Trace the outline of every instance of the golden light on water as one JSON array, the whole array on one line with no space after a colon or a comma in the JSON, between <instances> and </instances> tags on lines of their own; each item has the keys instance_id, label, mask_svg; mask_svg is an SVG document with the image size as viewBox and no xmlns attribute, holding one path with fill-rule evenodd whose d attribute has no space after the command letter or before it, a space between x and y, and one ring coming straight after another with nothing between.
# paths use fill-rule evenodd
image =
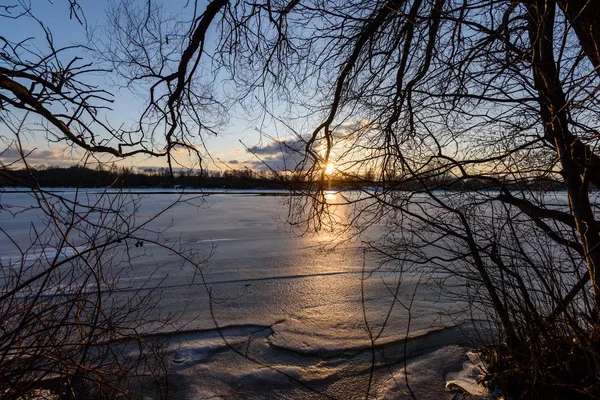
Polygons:
<instances>
[{"instance_id":1,"label":"golden light on water","mask_svg":"<svg viewBox=\"0 0 600 400\"><path fill-rule=\"evenodd\" d=\"M325 169L325 173L326 175L330 175L334 173L336 171L336 167L333 163L329 162L326 166Z\"/></svg>"}]
</instances>

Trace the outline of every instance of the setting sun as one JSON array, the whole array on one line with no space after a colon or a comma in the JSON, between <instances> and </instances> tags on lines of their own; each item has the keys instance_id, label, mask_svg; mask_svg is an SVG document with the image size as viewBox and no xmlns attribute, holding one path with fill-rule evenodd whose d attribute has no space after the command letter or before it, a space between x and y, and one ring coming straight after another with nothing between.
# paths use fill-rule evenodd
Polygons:
<instances>
[{"instance_id":1,"label":"setting sun","mask_svg":"<svg viewBox=\"0 0 600 400\"><path fill-rule=\"evenodd\" d=\"M334 164L330 162L331 163L328 163L325 169L325 174L329 175L333 174L336 170L336 168Z\"/></svg>"}]
</instances>

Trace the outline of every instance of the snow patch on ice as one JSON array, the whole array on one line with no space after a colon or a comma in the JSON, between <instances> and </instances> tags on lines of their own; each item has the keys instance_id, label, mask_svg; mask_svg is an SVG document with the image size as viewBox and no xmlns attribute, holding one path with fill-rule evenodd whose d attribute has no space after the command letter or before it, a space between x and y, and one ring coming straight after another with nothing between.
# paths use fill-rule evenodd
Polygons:
<instances>
[{"instance_id":1,"label":"snow patch on ice","mask_svg":"<svg viewBox=\"0 0 600 400\"><path fill-rule=\"evenodd\" d=\"M33 251L25 253L23 256L14 254L2 257L0 257L0 265L18 265L22 263L30 263L42 261L52 261L54 258L61 259L69 258L86 250L87 246L76 246L74 247L64 247L59 249L47 247L39 251Z\"/></svg>"},{"instance_id":2,"label":"snow patch on ice","mask_svg":"<svg viewBox=\"0 0 600 400\"><path fill-rule=\"evenodd\" d=\"M268 338L270 344L276 347L308 355L332 355L344 353L354 353L371 348L372 345L364 325L356 323L356 319L344 323L342 318L334 317L329 321L303 317L290 317L272 327L274 333ZM411 330L407 338L406 332L389 330L376 341L376 346L384 346L396 343L400 343L407 339L411 340L425 336L431 333L453 327L453 324L439 325L440 326Z\"/></svg>"},{"instance_id":3,"label":"snow patch on ice","mask_svg":"<svg viewBox=\"0 0 600 400\"><path fill-rule=\"evenodd\" d=\"M313 354L320 355L339 352L346 350L354 350L363 348L369 344L367 333L362 327L350 326L343 326L336 317L331 320L337 322L333 324L313 318L290 317L281 323L274 325L272 328L274 332L268 339L270 344L276 347L285 349L304 354Z\"/></svg>"},{"instance_id":4,"label":"snow patch on ice","mask_svg":"<svg viewBox=\"0 0 600 400\"><path fill-rule=\"evenodd\" d=\"M467 353L468 360L464 362L462 370L455 372L450 372L446 377L446 389L454 391L456 390L467 393L473 396L487 397L489 394L488 390L478 383L478 379L482 378L485 365L477 353L471 351Z\"/></svg>"},{"instance_id":5,"label":"snow patch on ice","mask_svg":"<svg viewBox=\"0 0 600 400\"><path fill-rule=\"evenodd\" d=\"M280 365L274 367L278 370L300 381L305 382L322 380L330 378L337 375L340 371L342 367L334 367L328 366L323 363L320 363L304 367Z\"/></svg>"},{"instance_id":6,"label":"snow patch on ice","mask_svg":"<svg viewBox=\"0 0 600 400\"><path fill-rule=\"evenodd\" d=\"M215 338L213 339L206 339L199 341L187 342L179 347L172 355L173 369L176 370L184 369L191 365L205 361L209 355L225 347L226 345L221 338Z\"/></svg>"},{"instance_id":7,"label":"snow patch on ice","mask_svg":"<svg viewBox=\"0 0 600 400\"><path fill-rule=\"evenodd\" d=\"M194 241L194 243L212 243L223 242L236 241L240 239L230 238L218 238L216 239L199 239Z\"/></svg>"},{"instance_id":8,"label":"snow patch on ice","mask_svg":"<svg viewBox=\"0 0 600 400\"><path fill-rule=\"evenodd\" d=\"M383 384L377 396L378 399L390 400L404 398L412 391L417 399L436 400L450 397L445 388L445 376L449 370L460 368L461 362L466 351L461 347L456 345L449 345L441 348L418 358L409 363L406 370L403 368L393 374L392 377ZM405 384L408 379L408 386Z\"/></svg>"}]
</instances>

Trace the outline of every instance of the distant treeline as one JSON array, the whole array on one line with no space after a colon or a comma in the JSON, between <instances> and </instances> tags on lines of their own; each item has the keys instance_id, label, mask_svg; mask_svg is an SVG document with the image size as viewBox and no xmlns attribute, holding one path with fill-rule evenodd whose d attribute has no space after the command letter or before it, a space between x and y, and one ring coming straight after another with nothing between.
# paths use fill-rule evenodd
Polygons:
<instances>
[{"instance_id":1,"label":"distant treeline","mask_svg":"<svg viewBox=\"0 0 600 400\"><path fill-rule=\"evenodd\" d=\"M442 190L459 191L497 189L497 185L485 178L462 178L438 176L417 180L404 180L396 177L383 181L374 179L372 174L331 178L325 182L310 182L295 174L278 174L252 171L247 169L242 170L212 171L183 171L172 174L165 168L137 170L129 168L94 169L76 166L66 168L58 167L46 167L27 170L18 170L0 169L0 186L9 187L25 186L60 187L106 187L111 186L117 188L171 188L175 186L190 188L257 189L309 189L317 186L334 189L356 189L374 186L392 188L398 190L421 190L425 187L432 190ZM505 182L502 186L510 190L560 190L565 189L560 182L546 177L539 177L517 182Z\"/></svg>"},{"instance_id":2,"label":"distant treeline","mask_svg":"<svg viewBox=\"0 0 600 400\"><path fill-rule=\"evenodd\" d=\"M38 185L44 187L106 187L110 186L118 188L151 188L162 187L167 188L175 186L194 188L260 189L282 189L287 187L285 181L264 175L260 175L251 171L200 172L194 171L188 172L184 171L172 174L166 169L150 169L139 171L129 168L94 169L75 166L66 168L56 167L41 168L29 170L0 170L0 186L27 186Z\"/></svg>"}]
</instances>

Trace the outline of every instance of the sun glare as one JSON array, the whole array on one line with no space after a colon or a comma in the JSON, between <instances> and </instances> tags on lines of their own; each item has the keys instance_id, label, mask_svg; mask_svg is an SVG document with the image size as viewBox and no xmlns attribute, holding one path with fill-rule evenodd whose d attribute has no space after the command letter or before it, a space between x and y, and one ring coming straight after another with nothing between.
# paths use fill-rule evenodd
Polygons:
<instances>
[{"instance_id":1,"label":"sun glare","mask_svg":"<svg viewBox=\"0 0 600 400\"><path fill-rule=\"evenodd\" d=\"M334 164L332 163L328 163L325 169L325 173L326 175L330 175L333 174L336 170L336 168Z\"/></svg>"},{"instance_id":2,"label":"sun glare","mask_svg":"<svg viewBox=\"0 0 600 400\"><path fill-rule=\"evenodd\" d=\"M333 191L325 191L325 196L324 194L325 199L329 201L336 200L337 198L337 193Z\"/></svg>"}]
</instances>

